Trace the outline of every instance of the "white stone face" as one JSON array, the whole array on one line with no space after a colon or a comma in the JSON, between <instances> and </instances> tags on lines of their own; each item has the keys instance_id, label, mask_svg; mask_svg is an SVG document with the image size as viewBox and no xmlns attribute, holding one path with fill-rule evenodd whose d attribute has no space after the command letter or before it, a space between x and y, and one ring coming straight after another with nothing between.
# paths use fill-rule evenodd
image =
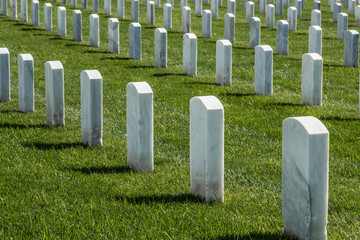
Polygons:
<instances>
[{"instance_id":1,"label":"white stone face","mask_svg":"<svg viewBox=\"0 0 360 240\"><path fill-rule=\"evenodd\" d=\"M278 20L277 23L277 38L276 36L277 41L276 50L277 50L277 54L282 55L288 55L288 46L289 38L288 29L288 25L287 21L283 20Z\"/></svg>"},{"instance_id":2,"label":"white stone face","mask_svg":"<svg viewBox=\"0 0 360 240\"><path fill-rule=\"evenodd\" d=\"M359 34L357 31L353 30L346 30L344 34L344 66L354 67L358 67L359 44Z\"/></svg>"},{"instance_id":3,"label":"white stone face","mask_svg":"<svg viewBox=\"0 0 360 240\"><path fill-rule=\"evenodd\" d=\"M45 76L46 98L46 121L48 126L56 127L65 125L65 115L64 92L64 70L62 65L60 61L49 61L45 63Z\"/></svg>"},{"instance_id":4,"label":"white stone face","mask_svg":"<svg viewBox=\"0 0 360 240\"><path fill-rule=\"evenodd\" d=\"M337 39L343 40L344 38L344 33L347 29L348 31L348 15L345 13L339 13L337 19L338 17L337 26Z\"/></svg>"},{"instance_id":5,"label":"white stone face","mask_svg":"<svg viewBox=\"0 0 360 240\"><path fill-rule=\"evenodd\" d=\"M244 10L246 10L247 6L246 5L248 1L251 1L249 0L244 0L244 4L243 7L244 5Z\"/></svg>"},{"instance_id":6,"label":"white stone face","mask_svg":"<svg viewBox=\"0 0 360 240\"><path fill-rule=\"evenodd\" d=\"M153 152L153 92L150 86L145 82L131 82L127 84L127 157L128 166L137 171L154 171Z\"/></svg>"},{"instance_id":7,"label":"white stone face","mask_svg":"<svg viewBox=\"0 0 360 240\"><path fill-rule=\"evenodd\" d=\"M349 4L348 7L349 7L348 10L348 14L350 15L354 15L355 9L356 3L355 5L355 0L347 0L349 1L348 4Z\"/></svg>"},{"instance_id":8,"label":"white stone face","mask_svg":"<svg viewBox=\"0 0 360 240\"><path fill-rule=\"evenodd\" d=\"M289 0L283 0L282 3L283 3L283 7L288 7L289 5Z\"/></svg>"},{"instance_id":9,"label":"white stone face","mask_svg":"<svg viewBox=\"0 0 360 240\"><path fill-rule=\"evenodd\" d=\"M311 11L311 26L321 26L321 11L316 9L315 9Z\"/></svg>"},{"instance_id":10,"label":"white stone face","mask_svg":"<svg viewBox=\"0 0 360 240\"><path fill-rule=\"evenodd\" d=\"M160 0L155 0L155 7L160 7L161 5Z\"/></svg>"},{"instance_id":11,"label":"white stone face","mask_svg":"<svg viewBox=\"0 0 360 240\"><path fill-rule=\"evenodd\" d=\"M166 68L167 66L167 32L165 28L156 28L155 31L155 66L158 68Z\"/></svg>"},{"instance_id":12,"label":"white stone face","mask_svg":"<svg viewBox=\"0 0 360 240\"><path fill-rule=\"evenodd\" d=\"M26 0L21 0L21 21L23 22L27 22L28 20L28 1Z\"/></svg>"},{"instance_id":13,"label":"white stone face","mask_svg":"<svg viewBox=\"0 0 360 240\"><path fill-rule=\"evenodd\" d=\"M285 235L289 235L301 239L312 239L327 240L326 226L327 222L328 200L329 142L329 134L326 128L317 118L308 116L309 117L300 117L288 118L283 121L282 142L282 211Z\"/></svg>"},{"instance_id":14,"label":"white stone face","mask_svg":"<svg viewBox=\"0 0 360 240\"><path fill-rule=\"evenodd\" d=\"M236 1L234 0L229 0L228 3L228 13L232 13L235 17L236 9Z\"/></svg>"},{"instance_id":15,"label":"white stone face","mask_svg":"<svg viewBox=\"0 0 360 240\"><path fill-rule=\"evenodd\" d=\"M102 145L103 114L102 77L100 73L96 70L85 70L81 72L81 124L82 144L90 146Z\"/></svg>"},{"instance_id":16,"label":"white stone face","mask_svg":"<svg viewBox=\"0 0 360 240\"><path fill-rule=\"evenodd\" d=\"M333 17L333 21L334 23L337 22L338 18L338 14L341 13L342 9L342 5L340 3L336 3L334 6Z\"/></svg>"},{"instance_id":17,"label":"white stone face","mask_svg":"<svg viewBox=\"0 0 360 240\"><path fill-rule=\"evenodd\" d=\"M73 13L73 35L74 41L82 42L82 23L81 16L82 14L80 10L74 10Z\"/></svg>"},{"instance_id":18,"label":"white stone face","mask_svg":"<svg viewBox=\"0 0 360 240\"><path fill-rule=\"evenodd\" d=\"M196 76L197 74L197 38L195 34L191 33L185 33L183 37L183 73L192 76Z\"/></svg>"},{"instance_id":19,"label":"white stone face","mask_svg":"<svg viewBox=\"0 0 360 240\"><path fill-rule=\"evenodd\" d=\"M39 9L39 4L38 0L32 0L32 25L34 26L38 26L40 25L40 21L39 18L40 20Z\"/></svg>"},{"instance_id":20,"label":"white stone face","mask_svg":"<svg viewBox=\"0 0 360 240\"><path fill-rule=\"evenodd\" d=\"M0 101L10 101L10 56L9 52L7 48L0 48Z\"/></svg>"},{"instance_id":21,"label":"white stone face","mask_svg":"<svg viewBox=\"0 0 360 240\"><path fill-rule=\"evenodd\" d=\"M131 59L141 60L141 25L138 23L131 23L129 26L129 47L130 45L129 54Z\"/></svg>"},{"instance_id":22,"label":"white stone face","mask_svg":"<svg viewBox=\"0 0 360 240\"><path fill-rule=\"evenodd\" d=\"M52 5L49 3L45 3L44 6L44 20L45 30L48 31L52 31Z\"/></svg>"},{"instance_id":23,"label":"white stone face","mask_svg":"<svg viewBox=\"0 0 360 240\"><path fill-rule=\"evenodd\" d=\"M19 101L19 111L25 113L34 111L34 64L33 57L29 54L22 54L18 55L18 79Z\"/></svg>"},{"instance_id":24,"label":"white stone face","mask_svg":"<svg viewBox=\"0 0 360 240\"><path fill-rule=\"evenodd\" d=\"M249 25L250 29L249 34L249 46L250 48L254 48L258 45L260 44L261 26L260 18L256 17L252 17L250 20L250 24Z\"/></svg>"},{"instance_id":25,"label":"white stone face","mask_svg":"<svg viewBox=\"0 0 360 240\"><path fill-rule=\"evenodd\" d=\"M90 14L89 18L90 18L89 22L90 30L90 46L95 47L100 47L99 26L99 16L96 14Z\"/></svg>"},{"instance_id":26,"label":"white stone face","mask_svg":"<svg viewBox=\"0 0 360 240\"><path fill-rule=\"evenodd\" d=\"M118 19L114 18L110 18L108 21L108 48L110 53L114 53L116 54L120 52L119 47L119 23Z\"/></svg>"},{"instance_id":27,"label":"white stone face","mask_svg":"<svg viewBox=\"0 0 360 240\"><path fill-rule=\"evenodd\" d=\"M218 0L211 0L211 8L212 18L217 18L218 16Z\"/></svg>"},{"instance_id":28,"label":"white stone face","mask_svg":"<svg viewBox=\"0 0 360 240\"><path fill-rule=\"evenodd\" d=\"M202 96L200 97L195 97L190 100L190 162L191 194L205 200L206 203L210 203L216 201L224 202L224 111L221 103L215 96Z\"/></svg>"},{"instance_id":29,"label":"white stone face","mask_svg":"<svg viewBox=\"0 0 360 240\"><path fill-rule=\"evenodd\" d=\"M202 37L205 38L211 38L212 34L212 22L211 11L209 10L203 10L202 17Z\"/></svg>"},{"instance_id":30,"label":"white stone face","mask_svg":"<svg viewBox=\"0 0 360 240\"><path fill-rule=\"evenodd\" d=\"M289 27L289 31L296 31L297 29L297 9L294 7L289 7L288 10L288 19Z\"/></svg>"},{"instance_id":31,"label":"white stone face","mask_svg":"<svg viewBox=\"0 0 360 240\"><path fill-rule=\"evenodd\" d=\"M104 0L104 14L107 15L111 15L111 0Z\"/></svg>"},{"instance_id":32,"label":"white stone face","mask_svg":"<svg viewBox=\"0 0 360 240\"><path fill-rule=\"evenodd\" d=\"M201 16L202 12L202 0L195 0L195 14Z\"/></svg>"},{"instance_id":33,"label":"white stone face","mask_svg":"<svg viewBox=\"0 0 360 240\"><path fill-rule=\"evenodd\" d=\"M266 27L269 28L274 28L275 24L275 10L274 5L270 4L269 4L267 5L266 6Z\"/></svg>"},{"instance_id":34,"label":"white stone face","mask_svg":"<svg viewBox=\"0 0 360 240\"><path fill-rule=\"evenodd\" d=\"M11 17L11 19L17 19L17 0L10 0Z\"/></svg>"},{"instance_id":35,"label":"white stone face","mask_svg":"<svg viewBox=\"0 0 360 240\"><path fill-rule=\"evenodd\" d=\"M71 6L76 7L77 5L77 0L71 0Z\"/></svg>"},{"instance_id":36,"label":"white stone face","mask_svg":"<svg viewBox=\"0 0 360 240\"><path fill-rule=\"evenodd\" d=\"M320 1L315 0L314 2L313 0L313 10L320 10L321 6L321 5Z\"/></svg>"},{"instance_id":37,"label":"white stone face","mask_svg":"<svg viewBox=\"0 0 360 240\"><path fill-rule=\"evenodd\" d=\"M166 5L165 3L163 7L164 21L164 28L167 29L171 29L172 27L172 5L168 3L166 3Z\"/></svg>"},{"instance_id":38,"label":"white stone face","mask_svg":"<svg viewBox=\"0 0 360 240\"><path fill-rule=\"evenodd\" d=\"M1 0L1 15L7 16L7 4L8 4L7 0Z\"/></svg>"},{"instance_id":39,"label":"white stone face","mask_svg":"<svg viewBox=\"0 0 360 240\"><path fill-rule=\"evenodd\" d=\"M182 8L182 33L190 33L191 31L191 11L190 7L186 6Z\"/></svg>"},{"instance_id":40,"label":"white stone face","mask_svg":"<svg viewBox=\"0 0 360 240\"><path fill-rule=\"evenodd\" d=\"M167 4L168 2L173 8L174 6L173 0L167 0Z\"/></svg>"},{"instance_id":41,"label":"white stone face","mask_svg":"<svg viewBox=\"0 0 360 240\"><path fill-rule=\"evenodd\" d=\"M358 5L357 7L356 5L355 12L355 24L358 28L360 25L360 5Z\"/></svg>"},{"instance_id":42,"label":"white stone face","mask_svg":"<svg viewBox=\"0 0 360 240\"><path fill-rule=\"evenodd\" d=\"M282 16L283 14L283 0L276 0L276 15L278 16Z\"/></svg>"},{"instance_id":43,"label":"white stone face","mask_svg":"<svg viewBox=\"0 0 360 240\"><path fill-rule=\"evenodd\" d=\"M117 17L122 19L125 18L125 0L117 0Z\"/></svg>"},{"instance_id":44,"label":"white stone face","mask_svg":"<svg viewBox=\"0 0 360 240\"><path fill-rule=\"evenodd\" d=\"M186 6L187 6L187 0L180 0L181 2L181 9Z\"/></svg>"},{"instance_id":45,"label":"white stone face","mask_svg":"<svg viewBox=\"0 0 360 240\"><path fill-rule=\"evenodd\" d=\"M147 5L147 0L144 0L142 1L143 5Z\"/></svg>"},{"instance_id":46,"label":"white stone face","mask_svg":"<svg viewBox=\"0 0 360 240\"><path fill-rule=\"evenodd\" d=\"M94 12L98 12L99 10L99 0L92 0L92 11Z\"/></svg>"},{"instance_id":47,"label":"white stone face","mask_svg":"<svg viewBox=\"0 0 360 240\"><path fill-rule=\"evenodd\" d=\"M220 85L231 85L232 71L232 45L230 41L226 40L218 40L216 43L216 83Z\"/></svg>"},{"instance_id":48,"label":"white stone face","mask_svg":"<svg viewBox=\"0 0 360 240\"><path fill-rule=\"evenodd\" d=\"M273 50L270 46L266 45L258 45L255 49L255 93L259 95L272 95L273 91Z\"/></svg>"},{"instance_id":49,"label":"white stone face","mask_svg":"<svg viewBox=\"0 0 360 240\"><path fill-rule=\"evenodd\" d=\"M81 0L81 7L82 9L86 9L87 7L87 0Z\"/></svg>"},{"instance_id":50,"label":"white stone face","mask_svg":"<svg viewBox=\"0 0 360 240\"><path fill-rule=\"evenodd\" d=\"M267 0L260 0L260 7L259 12L261 13L265 13L266 5Z\"/></svg>"},{"instance_id":51,"label":"white stone face","mask_svg":"<svg viewBox=\"0 0 360 240\"><path fill-rule=\"evenodd\" d=\"M255 16L255 14L254 16L255 10L254 3L252 1L248 1L246 4L246 23L249 24L251 18Z\"/></svg>"},{"instance_id":52,"label":"white stone face","mask_svg":"<svg viewBox=\"0 0 360 240\"><path fill-rule=\"evenodd\" d=\"M148 1L147 4L147 24L150 25L154 25L155 23L155 5L153 1Z\"/></svg>"},{"instance_id":53,"label":"white stone face","mask_svg":"<svg viewBox=\"0 0 360 240\"><path fill-rule=\"evenodd\" d=\"M348 0L344 0L340 1L343 2L344 6L344 8L348 8Z\"/></svg>"},{"instance_id":54,"label":"white stone face","mask_svg":"<svg viewBox=\"0 0 360 240\"><path fill-rule=\"evenodd\" d=\"M235 16L231 13L227 13L225 14L224 23L224 28L225 36L224 38L228 40L232 43L234 43L235 39Z\"/></svg>"},{"instance_id":55,"label":"white stone face","mask_svg":"<svg viewBox=\"0 0 360 240\"><path fill-rule=\"evenodd\" d=\"M61 36L66 36L66 8L64 7L58 7L58 35Z\"/></svg>"},{"instance_id":56,"label":"white stone face","mask_svg":"<svg viewBox=\"0 0 360 240\"><path fill-rule=\"evenodd\" d=\"M320 26L311 26L309 29L309 39L308 52L311 53L316 53L320 55L322 55L322 30Z\"/></svg>"},{"instance_id":57,"label":"white stone face","mask_svg":"<svg viewBox=\"0 0 360 240\"><path fill-rule=\"evenodd\" d=\"M135 22L138 22L139 20L139 1L137 0L131 0L131 20Z\"/></svg>"},{"instance_id":58,"label":"white stone face","mask_svg":"<svg viewBox=\"0 0 360 240\"><path fill-rule=\"evenodd\" d=\"M294 0L294 6L297 10L297 18L301 18L302 8L302 0Z\"/></svg>"},{"instance_id":59,"label":"white stone face","mask_svg":"<svg viewBox=\"0 0 360 240\"><path fill-rule=\"evenodd\" d=\"M317 105L321 106L322 102L322 86L323 64L323 60L321 56L316 53L307 53L302 56L302 104L307 105Z\"/></svg>"}]
</instances>

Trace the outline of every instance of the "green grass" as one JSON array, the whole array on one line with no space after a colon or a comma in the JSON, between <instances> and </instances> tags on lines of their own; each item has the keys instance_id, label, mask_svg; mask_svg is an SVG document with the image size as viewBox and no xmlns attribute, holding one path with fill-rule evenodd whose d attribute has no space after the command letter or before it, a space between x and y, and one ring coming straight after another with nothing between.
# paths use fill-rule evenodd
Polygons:
<instances>
[{"instance_id":1,"label":"green grass","mask_svg":"<svg viewBox=\"0 0 360 240\"><path fill-rule=\"evenodd\" d=\"M249 32L242 1L237 2L235 43L233 47L233 69L232 86L223 87L215 85L215 41L223 38L224 15L227 10L225 1L217 19L213 19L213 38L201 39L201 18L194 15L194 3L188 0L192 13L192 32L198 36L198 77L182 76L182 40L180 2L175 2L173 13L173 28L168 34L168 68L154 69L154 26L146 26L146 6L140 2L140 22L142 26L142 61L129 60L128 26L130 22L130 1L126 0L126 19L120 19L120 54L107 54L107 16L100 14L101 48L89 48L89 18L91 4L89 0L88 10L83 10L83 41L79 43L72 41L72 8L67 0L67 38L57 37L57 7L62 4L53 2L53 32L44 32L43 17L43 0L40 4L41 26L35 27L0 15L0 46L9 48L11 61L11 102L0 103L0 239L114 239L118 238L179 239L282 239L281 188L281 145L282 121L289 117L310 115L319 118L330 131L328 238L333 239L358 239L360 230L360 159L359 145L360 141L359 98L359 68L343 67L343 41L336 39L336 24L332 23L332 15L326 1L322 1L323 55L323 106L301 106L301 57L307 50L312 1L307 1L302 18L298 20L298 31L289 33L289 56L274 55L274 96L254 96L254 50L248 48ZM214 95L223 103L225 114L225 203L206 204L190 195L189 156L189 101L193 96ZM155 171L151 173L132 172L126 165L126 83L146 80L154 91L154 151ZM98 69L103 78L104 130L102 147L85 147L81 145L80 120L80 72L89 69ZM64 65L65 81L66 127L56 128L45 126L45 61L58 60ZM18 113L17 56L22 53L33 54L35 70L35 113ZM261 44L268 44L276 51L276 29L265 28L265 15L258 13L260 4L256 4L256 14L262 21ZM156 27L162 27L162 9L156 8ZM349 16L349 29L360 30L354 23L354 16ZM116 18L116 1L112 0L112 16ZM210 5L203 5L203 9L210 9ZM100 13L104 12L101 0ZM17 8L20 16L20 0ZM277 20L287 18L276 16Z\"/></svg>"}]
</instances>

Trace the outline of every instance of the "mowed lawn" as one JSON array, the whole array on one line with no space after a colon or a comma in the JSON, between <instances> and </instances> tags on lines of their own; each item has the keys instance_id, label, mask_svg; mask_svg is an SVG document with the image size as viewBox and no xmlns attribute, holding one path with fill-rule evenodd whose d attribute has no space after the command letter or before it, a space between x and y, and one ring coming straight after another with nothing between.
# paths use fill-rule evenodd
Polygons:
<instances>
[{"instance_id":1,"label":"mowed lawn","mask_svg":"<svg viewBox=\"0 0 360 240\"><path fill-rule=\"evenodd\" d=\"M273 96L258 96L254 94L254 50L249 48L249 27L245 22L245 12L242 1L237 1L235 43L232 48L232 86L221 87L215 84L216 41L224 38L224 15L227 11L226 2L219 8L219 19L212 19L213 35L211 39L201 38L201 17L194 15L194 2L187 1L192 10L191 29L198 37L198 77L189 77L182 74L182 42L180 1L175 1L173 12L173 29L168 31L168 67L164 69L154 68L154 29L163 26L163 8L156 8L156 26L146 25L146 6L140 1L140 22L142 26L142 61L129 60L129 47L130 1L126 0L125 19L120 19L120 54L108 54L108 16L104 16L103 1L100 1L100 48L89 47L89 18L92 3L88 0L88 10L82 10L83 42L72 41L72 8L68 0L67 9L67 37L57 37L57 8L61 2L52 2L53 32L44 31L43 14L44 1L40 1L41 27L31 27L31 6L29 1L29 23L10 19L10 5L7 16L0 16L0 47L9 48L11 65L11 101L0 103L0 239L241 239L283 239L282 209L281 205L282 121L288 117L301 116L315 116L322 121L330 132L328 239L358 239L360 235L360 165L359 68L343 66L343 41L336 39L337 24L333 23L328 1L322 1L323 57L323 87L322 106L301 106L301 56L307 52L312 0L307 1L296 32L289 32L289 56L276 55L276 29L265 28L265 14L259 14L259 3L255 3L255 15L261 18L261 44L268 44L274 49ZM225 115L225 203L206 204L190 195L189 132L189 102L192 97L214 95L223 103ZM135 172L127 167L126 118L126 83L145 81L152 87L154 94L154 159L155 171L151 173ZM103 147L86 147L81 144L80 72L97 68L103 78ZM45 61L60 60L64 67L65 87L65 127L53 128L46 126L45 103ZM35 79L35 112L26 114L18 112L18 78L17 55L28 52L34 57ZM355 24L355 16L349 16L349 29L360 30ZM116 17L116 1L112 0L112 17ZM287 19L285 7L283 16L276 16L276 20ZM18 14L20 20L20 1L18 1ZM203 4L203 9L210 9L210 5Z\"/></svg>"}]
</instances>

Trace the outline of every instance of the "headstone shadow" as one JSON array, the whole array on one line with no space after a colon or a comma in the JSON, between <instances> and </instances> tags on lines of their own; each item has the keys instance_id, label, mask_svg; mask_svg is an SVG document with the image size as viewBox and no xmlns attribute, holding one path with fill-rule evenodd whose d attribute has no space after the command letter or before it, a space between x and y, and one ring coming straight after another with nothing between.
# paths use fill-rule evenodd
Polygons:
<instances>
[{"instance_id":1,"label":"headstone shadow","mask_svg":"<svg viewBox=\"0 0 360 240\"><path fill-rule=\"evenodd\" d=\"M180 73L157 73L153 74L154 77L158 77L173 76L187 76L186 74Z\"/></svg>"},{"instance_id":2,"label":"headstone shadow","mask_svg":"<svg viewBox=\"0 0 360 240\"><path fill-rule=\"evenodd\" d=\"M71 148L85 148L87 147L79 142L77 143L52 143L38 142L34 142L32 143L24 143L23 146L30 148L35 148L39 150L59 150Z\"/></svg>"},{"instance_id":3,"label":"headstone shadow","mask_svg":"<svg viewBox=\"0 0 360 240\"><path fill-rule=\"evenodd\" d=\"M18 129L35 128L47 128L49 127L45 124L25 124L9 123L0 123L0 129L9 128Z\"/></svg>"},{"instance_id":4,"label":"headstone shadow","mask_svg":"<svg viewBox=\"0 0 360 240\"><path fill-rule=\"evenodd\" d=\"M128 57L114 56L112 57L102 57L101 60L130 60L130 58Z\"/></svg>"},{"instance_id":5,"label":"headstone shadow","mask_svg":"<svg viewBox=\"0 0 360 240\"><path fill-rule=\"evenodd\" d=\"M89 167L71 168L65 168L68 170L82 173L83 174L89 175L94 174L115 174L132 172L131 168L127 166L91 166L93 167Z\"/></svg>"},{"instance_id":6,"label":"headstone shadow","mask_svg":"<svg viewBox=\"0 0 360 240\"><path fill-rule=\"evenodd\" d=\"M321 120L334 121L346 121L344 122L351 121L360 121L360 118L345 117L333 116L323 116L318 118Z\"/></svg>"},{"instance_id":7,"label":"headstone shadow","mask_svg":"<svg viewBox=\"0 0 360 240\"><path fill-rule=\"evenodd\" d=\"M204 202L200 199L194 196L189 193L181 193L183 194L179 194L171 195L173 194L153 195L133 196L123 196L121 195L116 197L116 200L123 201L125 200L130 203L139 204L163 203L191 203L191 202L196 203L200 203Z\"/></svg>"},{"instance_id":8,"label":"headstone shadow","mask_svg":"<svg viewBox=\"0 0 360 240\"><path fill-rule=\"evenodd\" d=\"M229 97L241 97L254 96L257 94L253 93L243 93L233 92L235 93L229 92L223 92L225 93L221 93L221 95Z\"/></svg>"},{"instance_id":9,"label":"headstone shadow","mask_svg":"<svg viewBox=\"0 0 360 240\"><path fill-rule=\"evenodd\" d=\"M234 239L243 240L269 240L292 239L285 236L280 232L274 233L263 233L254 232L250 233L242 235L238 235L234 234L235 235L229 235L219 236L215 238L211 238L214 240L216 239L219 240L230 240Z\"/></svg>"}]
</instances>

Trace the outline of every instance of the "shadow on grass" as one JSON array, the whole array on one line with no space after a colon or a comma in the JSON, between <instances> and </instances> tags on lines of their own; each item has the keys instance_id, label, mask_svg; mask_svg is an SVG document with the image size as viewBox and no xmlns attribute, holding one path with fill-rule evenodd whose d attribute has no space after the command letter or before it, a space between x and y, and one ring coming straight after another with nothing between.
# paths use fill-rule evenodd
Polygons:
<instances>
[{"instance_id":1,"label":"shadow on grass","mask_svg":"<svg viewBox=\"0 0 360 240\"><path fill-rule=\"evenodd\" d=\"M144 29L155 29L156 27L157 26L153 26L149 25L150 26L144 26Z\"/></svg>"},{"instance_id":2,"label":"shadow on grass","mask_svg":"<svg viewBox=\"0 0 360 240\"><path fill-rule=\"evenodd\" d=\"M324 63L323 66L328 67L338 67L349 68L351 67L345 66L343 64L339 64L329 63L331 64L327 63ZM352 68L356 68L358 67L354 67Z\"/></svg>"},{"instance_id":3,"label":"shadow on grass","mask_svg":"<svg viewBox=\"0 0 360 240\"><path fill-rule=\"evenodd\" d=\"M189 193L184 193L182 194L172 195L168 194L160 195L152 195L136 196L132 197L126 196L118 196L117 195L116 200L123 201L125 200L130 203L140 204L159 203L187 203L192 202L196 203L200 203L204 202L200 199L194 196Z\"/></svg>"},{"instance_id":4,"label":"shadow on grass","mask_svg":"<svg viewBox=\"0 0 360 240\"><path fill-rule=\"evenodd\" d=\"M83 52L86 53L91 53L95 54L93 53L106 54L110 54L110 52L108 51L98 50L100 51L94 50L87 50Z\"/></svg>"},{"instance_id":5,"label":"shadow on grass","mask_svg":"<svg viewBox=\"0 0 360 240\"><path fill-rule=\"evenodd\" d=\"M9 109L5 110L0 110L0 113L22 113L20 111L12 109Z\"/></svg>"},{"instance_id":6,"label":"shadow on grass","mask_svg":"<svg viewBox=\"0 0 360 240\"><path fill-rule=\"evenodd\" d=\"M285 107L289 106L290 107L294 107L299 106L297 107L305 106L305 105L298 103L291 103L275 102L271 102L273 103L269 103L266 105L273 106L280 106Z\"/></svg>"},{"instance_id":7,"label":"shadow on grass","mask_svg":"<svg viewBox=\"0 0 360 240\"><path fill-rule=\"evenodd\" d=\"M323 116L318 119L322 120L337 121L360 121L360 119L358 118L344 118L336 116Z\"/></svg>"},{"instance_id":8,"label":"shadow on grass","mask_svg":"<svg viewBox=\"0 0 360 240\"><path fill-rule=\"evenodd\" d=\"M231 97L243 97L250 96L254 96L257 94L253 93L238 93L224 92L225 93L221 93L221 95Z\"/></svg>"},{"instance_id":9,"label":"shadow on grass","mask_svg":"<svg viewBox=\"0 0 360 240\"><path fill-rule=\"evenodd\" d=\"M17 129L34 128L47 128L49 127L45 124L24 124L8 123L0 123L0 129L3 128L12 128Z\"/></svg>"},{"instance_id":10,"label":"shadow on grass","mask_svg":"<svg viewBox=\"0 0 360 240\"><path fill-rule=\"evenodd\" d=\"M131 172L132 171L130 167L126 166L94 166L92 167L71 168L67 168L67 170L79 172L83 174L89 175L94 174L114 174Z\"/></svg>"},{"instance_id":11,"label":"shadow on grass","mask_svg":"<svg viewBox=\"0 0 360 240\"><path fill-rule=\"evenodd\" d=\"M89 47L89 45L83 44L79 42L73 41L74 43L65 44L65 47Z\"/></svg>"},{"instance_id":12,"label":"shadow on grass","mask_svg":"<svg viewBox=\"0 0 360 240\"><path fill-rule=\"evenodd\" d=\"M67 39L64 37L57 36L49 38L49 40L53 40L51 41L57 40L66 41L73 42L73 40Z\"/></svg>"},{"instance_id":13,"label":"shadow on grass","mask_svg":"<svg viewBox=\"0 0 360 240\"><path fill-rule=\"evenodd\" d=\"M30 148L35 148L39 150L59 150L71 148L85 148L87 147L80 143L48 143L40 142L36 142L34 143L24 143L23 146Z\"/></svg>"},{"instance_id":14,"label":"shadow on grass","mask_svg":"<svg viewBox=\"0 0 360 240\"><path fill-rule=\"evenodd\" d=\"M140 65L138 66L128 66L128 68L135 68L133 69L142 68L155 68L155 66L144 66Z\"/></svg>"},{"instance_id":15,"label":"shadow on grass","mask_svg":"<svg viewBox=\"0 0 360 240\"><path fill-rule=\"evenodd\" d=\"M129 59L131 58L127 57L113 56L111 57L102 57L101 60L131 60Z\"/></svg>"},{"instance_id":16,"label":"shadow on grass","mask_svg":"<svg viewBox=\"0 0 360 240\"><path fill-rule=\"evenodd\" d=\"M261 233L253 232L255 233L250 233L243 235L230 235L220 236L213 239L217 239L222 240L229 239L248 240L269 240L290 239L282 234L281 232L277 233Z\"/></svg>"},{"instance_id":17,"label":"shadow on grass","mask_svg":"<svg viewBox=\"0 0 360 240\"><path fill-rule=\"evenodd\" d=\"M209 85L220 86L214 82L209 82L195 81L191 81L187 82L187 84L196 85Z\"/></svg>"},{"instance_id":18,"label":"shadow on grass","mask_svg":"<svg viewBox=\"0 0 360 240\"><path fill-rule=\"evenodd\" d=\"M247 47L237 46L233 46L234 49L249 50L253 50L253 54L252 52L253 56L255 53L254 49Z\"/></svg>"},{"instance_id":19,"label":"shadow on grass","mask_svg":"<svg viewBox=\"0 0 360 240\"><path fill-rule=\"evenodd\" d=\"M23 28L20 30L25 31L44 31L46 30L39 27L31 26L27 27L29 28Z\"/></svg>"},{"instance_id":20,"label":"shadow on grass","mask_svg":"<svg viewBox=\"0 0 360 240\"><path fill-rule=\"evenodd\" d=\"M186 74L180 73L160 73L156 74L153 74L154 77L158 77L173 76L187 76Z\"/></svg>"}]
</instances>

